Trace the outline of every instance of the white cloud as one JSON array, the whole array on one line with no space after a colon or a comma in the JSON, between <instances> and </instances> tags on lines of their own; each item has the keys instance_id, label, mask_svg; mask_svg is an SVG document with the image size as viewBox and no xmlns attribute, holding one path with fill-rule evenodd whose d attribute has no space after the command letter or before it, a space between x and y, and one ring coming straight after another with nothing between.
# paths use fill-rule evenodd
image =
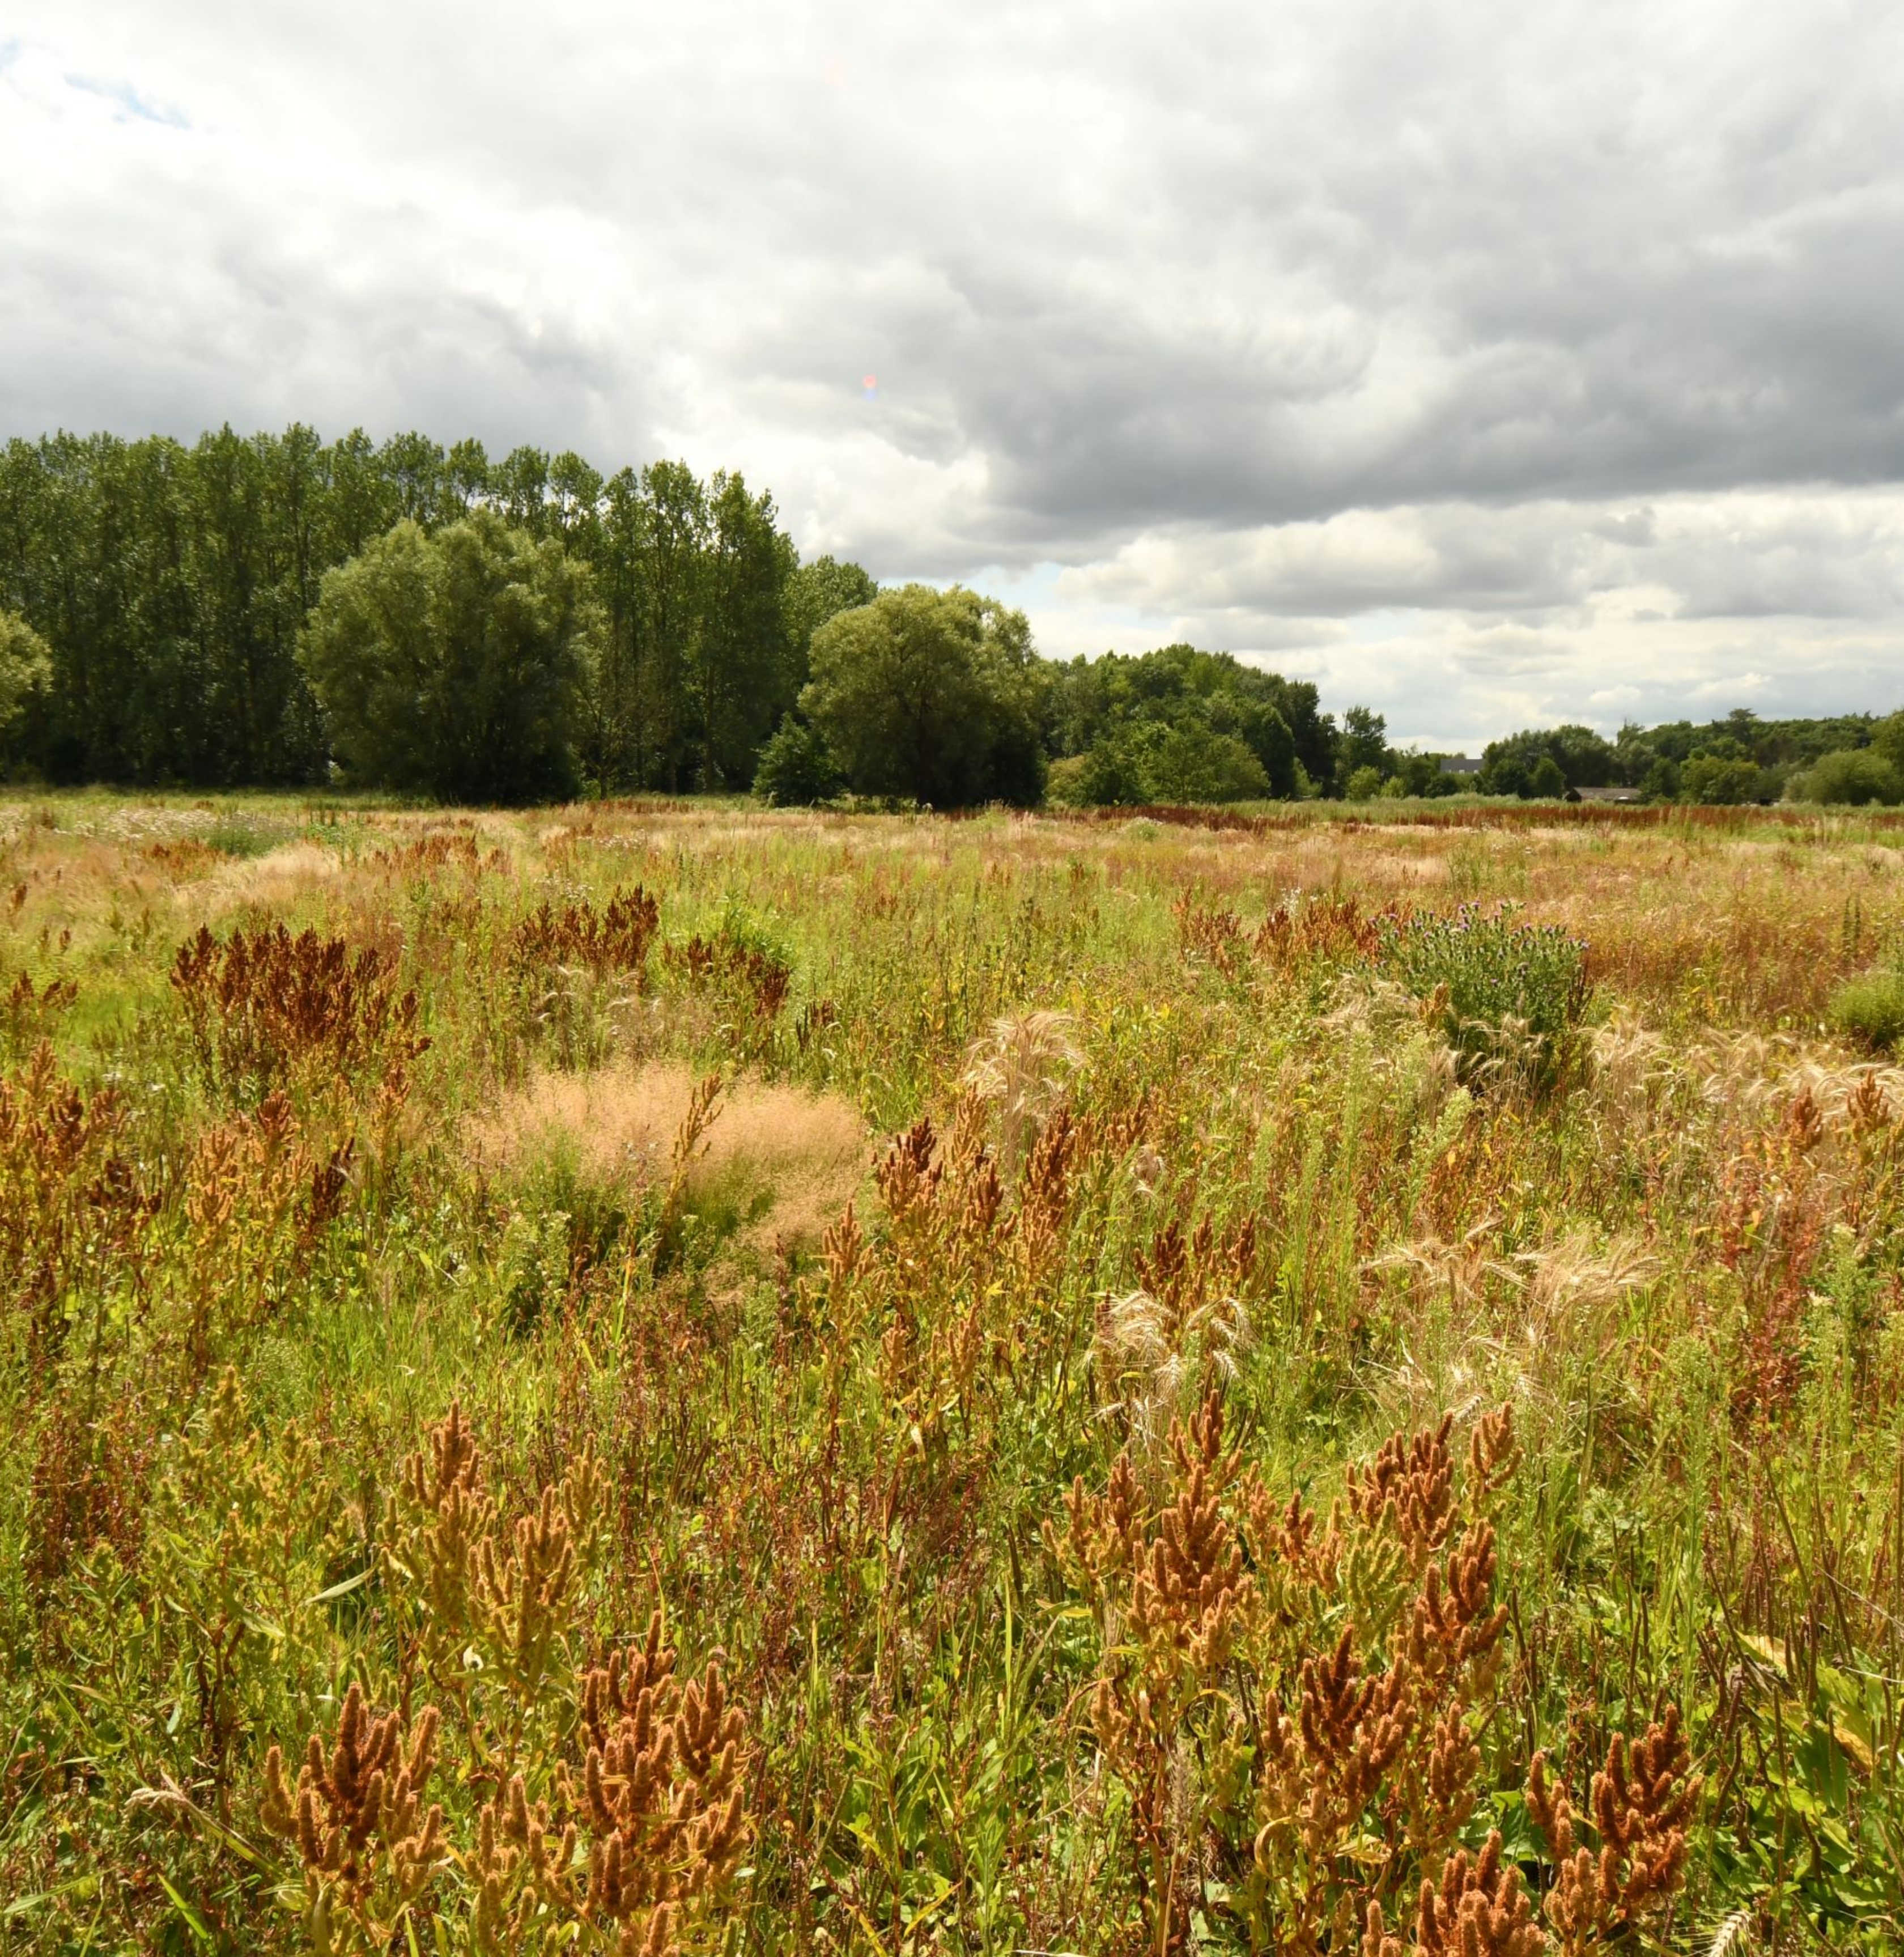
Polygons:
<instances>
[{"instance_id":1,"label":"white cloud","mask_svg":"<svg viewBox=\"0 0 1904 1957\"><path fill-rule=\"evenodd\" d=\"M1298 0L1271 11L1217 0L1167 11L1116 0L1048 7L706 5L695 8L246 0L62 0L0 48L0 431L357 423L580 448L608 466L673 452L772 486L803 547L860 555L878 573L1025 584L1054 650L1197 640L1268 656L1381 707L1402 730L1476 739L1515 715L1647 716L1744 694L1797 707L1891 703L1904 659L1904 13L1861 0L1817 14L1702 0L1561 0L1552 7Z\"/></svg>"}]
</instances>

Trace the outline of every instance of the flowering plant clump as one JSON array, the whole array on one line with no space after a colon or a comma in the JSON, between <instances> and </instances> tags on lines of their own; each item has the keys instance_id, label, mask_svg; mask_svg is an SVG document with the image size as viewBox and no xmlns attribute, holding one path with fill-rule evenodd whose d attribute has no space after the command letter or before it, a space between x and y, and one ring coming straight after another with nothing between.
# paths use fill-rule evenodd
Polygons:
<instances>
[{"instance_id":1,"label":"flowering plant clump","mask_svg":"<svg viewBox=\"0 0 1904 1957\"><path fill-rule=\"evenodd\" d=\"M1555 925L1520 924L1511 904L1486 913L1471 902L1461 905L1452 916L1413 916L1385 924L1376 961L1380 968L1429 1003L1470 1075L1510 1068L1536 1078L1550 1078L1559 1061L1565 1036L1579 1018L1587 994L1587 944Z\"/></svg>"}]
</instances>

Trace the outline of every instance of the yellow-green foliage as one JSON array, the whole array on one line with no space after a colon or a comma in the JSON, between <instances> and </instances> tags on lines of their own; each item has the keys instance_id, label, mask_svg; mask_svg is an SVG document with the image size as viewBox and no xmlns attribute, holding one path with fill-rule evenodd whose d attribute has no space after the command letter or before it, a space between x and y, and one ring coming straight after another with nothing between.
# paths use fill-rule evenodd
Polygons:
<instances>
[{"instance_id":1,"label":"yellow-green foliage","mask_svg":"<svg viewBox=\"0 0 1904 1957\"><path fill-rule=\"evenodd\" d=\"M509 816L81 795L0 808L0 1947L24 1951L1274 1952L1482 1956L1903 1945L1904 1074L1866 1048L1839 991L1904 946L1891 817L1520 808L1353 826L1309 806L1270 820L848 816L617 803ZM1550 1012L1515 974L1527 946L1565 956Z\"/></svg>"}]
</instances>

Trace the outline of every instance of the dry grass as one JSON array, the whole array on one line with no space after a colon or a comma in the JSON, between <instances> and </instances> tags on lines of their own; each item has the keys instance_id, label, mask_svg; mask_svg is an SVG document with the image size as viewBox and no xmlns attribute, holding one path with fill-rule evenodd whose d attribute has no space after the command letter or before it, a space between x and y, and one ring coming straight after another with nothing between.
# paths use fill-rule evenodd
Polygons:
<instances>
[{"instance_id":1,"label":"dry grass","mask_svg":"<svg viewBox=\"0 0 1904 1957\"><path fill-rule=\"evenodd\" d=\"M507 1091L466 1124L466 1146L478 1166L505 1175L520 1174L539 1160L566 1159L589 1181L636 1190L666 1182L674 1140L687 1118L698 1077L689 1067L654 1063L636 1068L610 1067L578 1074L538 1070L521 1087ZM767 1225L789 1242L813 1243L844 1207L864 1178L870 1141L858 1112L843 1097L744 1079L721 1093L705 1143L687 1178L690 1195L722 1187L744 1201L765 1193L772 1199Z\"/></svg>"},{"instance_id":2,"label":"dry grass","mask_svg":"<svg viewBox=\"0 0 1904 1957\"><path fill-rule=\"evenodd\" d=\"M206 919L219 918L251 906L278 912L291 910L337 879L344 865L337 852L311 843L299 842L282 846L252 859L233 861L219 868L209 877L178 893L181 906Z\"/></svg>"}]
</instances>

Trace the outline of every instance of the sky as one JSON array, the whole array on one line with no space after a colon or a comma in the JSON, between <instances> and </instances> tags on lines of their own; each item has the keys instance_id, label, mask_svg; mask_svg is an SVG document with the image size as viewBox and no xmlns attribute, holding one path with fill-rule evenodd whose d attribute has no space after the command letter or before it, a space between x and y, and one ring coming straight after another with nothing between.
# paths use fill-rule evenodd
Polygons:
<instances>
[{"instance_id":1,"label":"sky","mask_svg":"<svg viewBox=\"0 0 1904 1957\"><path fill-rule=\"evenodd\" d=\"M1397 738L1467 749L1520 726L1878 710L1904 705L1904 10L1883 0L1271 0L939 5L377 0L14 0L0 23L0 435L313 425L577 449L605 469L674 455L771 489L802 552L854 557L882 580L965 581L1024 606L1047 654L1129 653L1184 639L1317 682L1328 708L1372 705Z\"/></svg>"}]
</instances>

